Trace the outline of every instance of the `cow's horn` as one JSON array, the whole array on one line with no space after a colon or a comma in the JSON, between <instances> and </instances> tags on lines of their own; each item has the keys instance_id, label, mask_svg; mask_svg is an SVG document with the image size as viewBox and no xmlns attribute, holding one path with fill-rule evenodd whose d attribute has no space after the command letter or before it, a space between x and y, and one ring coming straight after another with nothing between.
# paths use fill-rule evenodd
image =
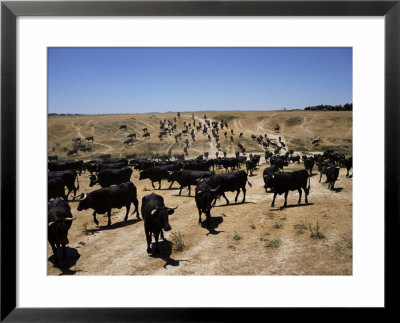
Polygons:
<instances>
[{"instance_id":1,"label":"cow's horn","mask_svg":"<svg viewBox=\"0 0 400 323\"><path fill-rule=\"evenodd\" d=\"M201 190L197 192L197 194L201 194L203 192Z\"/></svg>"},{"instance_id":2,"label":"cow's horn","mask_svg":"<svg viewBox=\"0 0 400 323\"><path fill-rule=\"evenodd\" d=\"M79 200L81 201L85 200L87 198L87 194L85 193L84 193L82 198Z\"/></svg>"},{"instance_id":3,"label":"cow's horn","mask_svg":"<svg viewBox=\"0 0 400 323\"><path fill-rule=\"evenodd\" d=\"M64 222L65 221L71 222L76 219L76 217L74 218L64 218Z\"/></svg>"},{"instance_id":4,"label":"cow's horn","mask_svg":"<svg viewBox=\"0 0 400 323\"><path fill-rule=\"evenodd\" d=\"M173 210L174 210L178 208L178 204L175 208L169 208Z\"/></svg>"},{"instance_id":5,"label":"cow's horn","mask_svg":"<svg viewBox=\"0 0 400 323\"><path fill-rule=\"evenodd\" d=\"M49 223L48 226L50 227L55 224L55 221L53 221Z\"/></svg>"},{"instance_id":6,"label":"cow's horn","mask_svg":"<svg viewBox=\"0 0 400 323\"><path fill-rule=\"evenodd\" d=\"M151 215L154 215L157 211L157 209L155 209L151 211Z\"/></svg>"},{"instance_id":7,"label":"cow's horn","mask_svg":"<svg viewBox=\"0 0 400 323\"><path fill-rule=\"evenodd\" d=\"M221 186L219 186L214 189L210 189L211 192L216 192L219 188Z\"/></svg>"}]
</instances>

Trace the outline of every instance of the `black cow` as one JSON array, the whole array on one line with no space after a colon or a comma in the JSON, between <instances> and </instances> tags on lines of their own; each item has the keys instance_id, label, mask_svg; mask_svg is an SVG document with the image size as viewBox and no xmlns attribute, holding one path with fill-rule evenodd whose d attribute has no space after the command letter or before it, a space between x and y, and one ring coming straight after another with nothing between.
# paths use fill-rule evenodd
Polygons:
<instances>
[{"instance_id":1,"label":"black cow","mask_svg":"<svg viewBox=\"0 0 400 323\"><path fill-rule=\"evenodd\" d=\"M63 179L59 177L49 177L48 180L48 201L52 198L62 197L67 202L67 198L65 194L65 184Z\"/></svg>"},{"instance_id":2,"label":"black cow","mask_svg":"<svg viewBox=\"0 0 400 323\"><path fill-rule=\"evenodd\" d=\"M268 178L272 175L279 172L279 166L277 165L272 165L272 166L265 168L263 172L264 186L266 193L268 188L272 188L269 182Z\"/></svg>"},{"instance_id":3,"label":"black cow","mask_svg":"<svg viewBox=\"0 0 400 323\"><path fill-rule=\"evenodd\" d=\"M79 151L84 152L91 152L92 151L92 147L82 147L84 148L79 148Z\"/></svg>"},{"instance_id":4,"label":"black cow","mask_svg":"<svg viewBox=\"0 0 400 323\"><path fill-rule=\"evenodd\" d=\"M68 151L67 156L74 156L78 154L78 149L75 149Z\"/></svg>"},{"instance_id":5,"label":"black cow","mask_svg":"<svg viewBox=\"0 0 400 323\"><path fill-rule=\"evenodd\" d=\"M158 240L160 233L163 240L165 240L163 233L163 230L170 231L171 229L168 218L170 215L174 213L178 206L174 208L169 208L164 205L164 200L162 196L153 193L143 197L141 211L144 222L144 226L147 244L147 254L153 254L150 247L152 238L152 234L154 234L156 244L155 245L155 251L159 253L158 244Z\"/></svg>"},{"instance_id":6,"label":"black cow","mask_svg":"<svg viewBox=\"0 0 400 323\"><path fill-rule=\"evenodd\" d=\"M145 134L144 132L143 137L147 137L150 138L150 133L148 132L146 133Z\"/></svg>"},{"instance_id":7,"label":"black cow","mask_svg":"<svg viewBox=\"0 0 400 323\"><path fill-rule=\"evenodd\" d=\"M268 182L271 187L274 194L273 201L272 199L271 207L275 207L274 206L275 199L277 194L281 195L281 194L285 193L285 201L283 207L287 207L287 200L288 192L291 191L298 190L299 194L299 198L298 203L301 204L301 199L302 193L301 189L303 189L305 193L305 203L308 203L308 196L310 188L310 178L306 170L300 170L296 171L287 173L276 173L268 176ZM309 184L307 188L307 178L309 182Z\"/></svg>"},{"instance_id":8,"label":"black cow","mask_svg":"<svg viewBox=\"0 0 400 323\"><path fill-rule=\"evenodd\" d=\"M212 171L206 171L186 170L182 170L184 171L172 172L171 171L168 181L171 182L170 189L174 181L176 181L180 184L180 188L179 195L181 195L182 190L184 187L188 187L189 193L190 196L191 194L191 185L197 185L197 180L201 178L204 178L209 177L214 175L216 174Z\"/></svg>"},{"instance_id":9,"label":"black cow","mask_svg":"<svg viewBox=\"0 0 400 323\"><path fill-rule=\"evenodd\" d=\"M129 138L136 138L136 133L132 133L127 136Z\"/></svg>"},{"instance_id":10,"label":"black cow","mask_svg":"<svg viewBox=\"0 0 400 323\"><path fill-rule=\"evenodd\" d=\"M118 169L125 168L127 164L126 162L117 162L115 163L106 163L98 164L97 171L98 172L99 172L105 169Z\"/></svg>"},{"instance_id":11,"label":"black cow","mask_svg":"<svg viewBox=\"0 0 400 323\"><path fill-rule=\"evenodd\" d=\"M271 158L270 156L270 164L272 165L276 165L281 169L283 170L283 166L285 166L285 163L283 159L279 157L272 156Z\"/></svg>"},{"instance_id":12,"label":"black cow","mask_svg":"<svg viewBox=\"0 0 400 323\"><path fill-rule=\"evenodd\" d=\"M232 169L238 168L239 164L239 162L237 158L224 158L219 160L219 164L223 166L226 170L227 173L229 169L228 169L230 166L232 172L234 170Z\"/></svg>"},{"instance_id":13,"label":"black cow","mask_svg":"<svg viewBox=\"0 0 400 323\"><path fill-rule=\"evenodd\" d=\"M120 184L124 183L129 182L133 171L132 170L131 168L122 168L118 169L105 169L100 172L96 175L90 175L90 180L89 187L91 187L95 185L95 184L99 184L102 187L108 187L112 185Z\"/></svg>"},{"instance_id":14,"label":"black cow","mask_svg":"<svg viewBox=\"0 0 400 323\"><path fill-rule=\"evenodd\" d=\"M345 167L347 171L346 176L347 177L349 177L349 172L352 167L352 156L346 159L342 159L341 161L342 163Z\"/></svg>"},{"instance_id":15,"label":"black cow","mask_svg":"<svg viewBox=\"0 0 400 323\"><path fill-rule=\"evenodd\" d=\"M127 130L127 126L126 125L122 125L119 127L120 130L125 129L123 130Z\"/></svg>"},{"instance_id":16,"label":"black cow","mask_svg":"<svg viewBox=\"0 0 400 323\"><path fill-rule=\"evenodd\" d=\"M86 137L85 140L89 142L89 141L93 142L94 140L94 136L88 136L90 137Z\"/></svg>"},{"instance_id":17,"label":"black cow","mask_svg":"<svg viewBox=\"0 0 400 323\"><path fill-rule=\"evenodd\" d=\"M139 180L148 179L152 180L151 181L152 186L155 190L154 182L159 182L159 188L157 189L161 189L161 180L165 179L167 180L169 176L169 171L177 171L181 169L181 163L176 163L178 164L174 164L162 166L155 166L151 168L144 170L140 172Z\"/></svg>"},{"instance_id":18,"label":"black cow","mask_svg":"<svg viewBox=\"0 0 400 323\"><path fill-rule=\"evenodd\" d=\"M65 187L66 186L68 190L68 192L64 198L68 199L68 195L73 191L74 191L74 195L73 199L75 199L77 190L79 190L79 182L77 174L77 172L73 170L67 170L63 171L53 171L48 173L48 181L52 178L60 178L63 182ZM75 188L75 179L77 181L77 185ZM59 196L62 197L64 196Z\"/></svg>"},{"instance_id":19,"label":"black cow","mask_svg":"<svg viewBox=\"0 0 400 323\"><path fill-rule=\"evenodd\" d=\"M294 156L290 156L289 159L291 161L294 163L297 162L299 165L300 161L300 156L298 155Z\"/></svg>"},{"instance_id":20,"label":"black cow","mask_svg":"<svg viewBox=\"0 0 400 323\"><path fill-rule=\"evenodd\" d=\"M51 171L56 171L71 170L75 170L77 171L79 175L81 175L83 168L83 161L81 160L77 161L66 161L60 162L62 161L54 162L49 162L48 165L48 170Z\"/></svg>"},{"instance_id":21,"label":"black cow","mask_svg":"<svg viewBox=\"0 0 400 323\"><path fill-rule=\"evenodd\" d=\"M68 236L68 231L72 225L72 221L76 219L72 216L69 204L59 198L57 198L53 201L48 203L48 241L52 249L55 259L55 263L58 263L57 249L62 247L63 251L64 258L66 254L65 246L69 243Z\"/></svg>"},{"instance_id":22,"label":"black cow","mask_svg":"<svg viewBox=\"0 0 400 323\"><path fill-rule=\"evenodd\" d=\"M131 139L133 138L129 139L123 142L125 145L133 145L133 139Z\"/></svg>"},{"instance_id":23,"label":"black cow","mask_svg":"<svg viewBox=\"0 0 400 323\"><path fill-rule=\"evenodd\" d=\"M318 170L320 173L319 184L321 181L322 175L326 174L327 168L331 167L335 167L336 165L334 163L328 162L317 162Z\"/></svg>"},{"instance_id":24,"label":"black cow","mask_svg":"<svg viewBox=\"0 0 400 323\"><path fill-rule=\"evenodd\" d=\"M309 171L311 177L312 173L312 170L314 166L315 160L314 162L314 158L312 157L303 156L304 166L307 171Z\"/></svg>"},{"instance_id":25,"label":"black cow","mask_svg":"<svg viewBox=\"0 0 400 323\"><path fill-rule=\"evenodd\" d=\"M99 156L100 159L105 160L110 158L111 156L111 154L103 154Z\"/></svg>"},{"instance_id":26,"label":"black cow","mask_svg":"<svg viewBox=\"0 0 400 323\"><path fill-rule=\"evenodd\" d=\"M332 165L326 168L326 174L328 185L328 189L334 190L334 185L337 179L338 179L339 173L340 168Z\"/></svg>"},{"instance_id":27,"label":"black cow","mask_svg":"<svg viewBox=\"0 0 400 323\"><path fill-rule=\"evenodd\" d=\"M58 156L56 155L52 155L50 156L49 154L48 159L48 161L57 161L58 160Z\"/></svg>"},{"instance_id":28,"label":"black cow","mask_svg":"<svg viewBox=\"0 0 400 323\"><path fill-rule=\"evenodd\" d=\"M215 201L216 197L216 192L218 191L219 187L219 186L213 189L208 185L204 183L200 183L196 186L195 193L195 200L197 208L198 208L199 216L198 224L201 224L201 214L205 212L206 218L206 222L208 230L210 228L210 224L209 220L211 216L210 212L212 207L212 202Z\"/></svg>"},{"instance_id":29,"label":"black cow","mask_svg":"<svg viewBox=\"0 0 400 323\"><path fill-rule=\"evenodd\" d=\"M128 215L130 208L130 204L133 203L135 207L135 211L137 214L137 218L139 219L138 203L137 196L137 190L134 184L130 182L125 183L114 186L102 188L86 194L87 193L81 195L77 209L79 211L85 210L90 208L94 209L93 216L96 225L100 224L96 218L96 213L103 214L107 213L108 217L108 222L107 226L111 226L111 209L116 208L121 209L124 205L126 208L126 214L124 220L127 221Z\"/></svg>"},{"instance_id":30,"label":"black cow","mask_svg":"<svg viewBox=\"0 0 400 323\"><path fill-rule=\"evenodd\" d=\"M257 159L253 158L250 158L250 160L247 160L246 163L246 168L247 174L248 174L250 170L250 174L251 176L253 175L253 171L256 169L257 163Z\"/></svg>"},{"instance_id":31,"label":"black cow","mask_svg":"<svg viewBox=\"0 0 400 323\"><path fill-rule=\"evenodd\" d=\"M225 199L228 205L229 201L226 196L225 192L231 191L229 192L237 191L235 198L235 202L236 202L241 189L243 192L243 198L242 203L246 202L245 201L246 193L246 189L245 187L247 182L252 188L252 184L248 181L246 172L242 170L230 173L217 174L207 178L198 180L199 183L203 183L209 185L212 189L219 188L216 192L216 197L217 197L222 195ZM216 202L216 199L214 199L213 206Z\"/></svg>"}]
</instances>

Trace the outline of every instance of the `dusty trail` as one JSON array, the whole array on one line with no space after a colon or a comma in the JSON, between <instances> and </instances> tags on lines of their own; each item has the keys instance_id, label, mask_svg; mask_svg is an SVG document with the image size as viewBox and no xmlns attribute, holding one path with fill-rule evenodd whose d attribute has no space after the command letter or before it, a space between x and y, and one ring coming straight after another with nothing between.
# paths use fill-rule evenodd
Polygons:
<instances>
[{"instance_id":1,"label":"dusty trail","mask_svg":"<svg viewBox=\"0 0 400 323\"><path fill-rule=\"evenodd\" d=\"M103 146L108 148L100 153L106 154L104 153L107 153L111 152L115 149L112 146L94 141L93 144ZM76 129L79 137L82 139L84 139L85 138L80 131L80 130L82 127L83 126L77 127L72 123L71 122L72 127ZM99 137L103 137L105 136L96 135L96 140ZM93 120L89 120L87 123L91 122ZM94 133L90 134L93 135L93 134Z\"/></svg>"}]
</instances>

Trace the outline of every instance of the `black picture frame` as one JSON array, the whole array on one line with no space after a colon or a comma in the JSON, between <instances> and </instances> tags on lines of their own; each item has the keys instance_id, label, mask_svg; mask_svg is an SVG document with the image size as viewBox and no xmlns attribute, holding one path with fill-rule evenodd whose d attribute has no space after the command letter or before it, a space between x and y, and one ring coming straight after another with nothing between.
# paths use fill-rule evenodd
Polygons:
<instances>
[{"instance_id":1,"label":"black picture frame","mask_svg":"<svg viewBox=\"0 0 400 323\"><path fill-rule=\"evenodd\" d=\"M16 277L16 135L16 19L20 16L385 16L385 156L371 156L371 176L382 176L382 163L384 159L385 204L385 311L396 310L396 298L389 292L399 286L396 270L395 261L399 254L397 241L400 226L399 215L399 131L398 127L400 104L400 1L323 1L275 1L263 0L259 1L75 1L68 2L52 1L1 1L1 242L1 321L10 322L83 322L89 321L104 322L151 321L238 321L242 315L264 315L263 309L238 309L216 308L212 309L178 308L126 308L122 309L114 308L16 308ZM157 293L168 295L168 290L163 293L162 288ZM380 308L378 316L382 314Z\"/></svg>"}]
</instances>

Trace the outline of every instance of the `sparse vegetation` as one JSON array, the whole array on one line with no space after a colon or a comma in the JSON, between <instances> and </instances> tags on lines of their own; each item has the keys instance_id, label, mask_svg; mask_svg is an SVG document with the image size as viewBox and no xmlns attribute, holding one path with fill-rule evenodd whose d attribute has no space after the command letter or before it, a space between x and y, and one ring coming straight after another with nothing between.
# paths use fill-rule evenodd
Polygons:
<instances>
[{"instance_id":1,"label":"sparse vegetation","mask_svg":"<svg viewBox=\"0 0 400 323\"><path fill-rule=\"evenodd\" d=\"M254 230L255 228L256 230L256 227L253 223L252 225L251 223L250 228Z\"/></svg>"},{"instance_id":2,"label":"sparse vegetation","mask_svg":"<svg viewBox=\"0 0 400 323\"><path fill-rule=\"evenodd\" d=\"M266 247L278 248L280 245L279 241L277 240L270 240L265 244L265 248Z\"/></svg>"},{"instance_id":3,"label":"sparse vegetation","mask_svg":"<svg viewBox=\"0 0 400 323\"><path fill-rule=\"evenodd\" d=\"M86 221L83 225L83 228L82 233L83 231L85 235L88 235L89 233L87 229L87 223Z\"/></svg>"},{"instance_id":4,"label":"sparse vegetation","mask_svg":"<svg viewBox=\"0 0 400 323\"><path fill-rule=\"evenodd\" d=\"M313 227L309 223L309 229L311 232L311 237L313 238L320 239L324 239L325 237L320 230L320 227L317 221L317 225Z\"/></svg>"},{"instance_id":5,"label":"sparse vegetation","mask_svg":"<svg viewBox=\"0 0 400 323\"><path fill-rule=\"evenodd\" d=\"M171 235L171 241L173 245L173 251L176 252L180 252L184 250L185 249L185 245L183 241L183 239L184 235L182 234L178 231L179 232L172 232Z\"/></svg>"},{"instance_id":6,"label":"sparse vegetation","mask_svg":"<svg viewBox=\"0 0 400 323\"><path fill-rule=\"evenodd\" d=\"M242 238L235 230L233 238L235 241L238 241L242 239Z\"/></svg>"},{"instance_id":7,"label":"sparse vegetation","mask_svg":"<svg viewBox=\"0 0 400 323\"><path fill-rule=\"evenodd\" d=\"M295 224L294 227L297 233L302 234L303 234L306 229L307 231L307 226L303 224Z\"/></svg>"}]
</instances>

